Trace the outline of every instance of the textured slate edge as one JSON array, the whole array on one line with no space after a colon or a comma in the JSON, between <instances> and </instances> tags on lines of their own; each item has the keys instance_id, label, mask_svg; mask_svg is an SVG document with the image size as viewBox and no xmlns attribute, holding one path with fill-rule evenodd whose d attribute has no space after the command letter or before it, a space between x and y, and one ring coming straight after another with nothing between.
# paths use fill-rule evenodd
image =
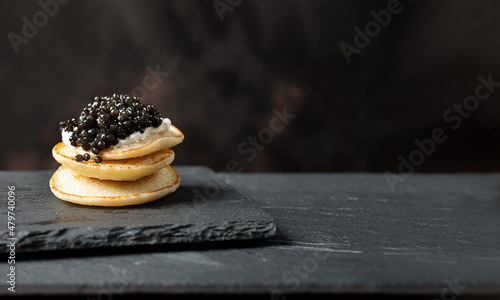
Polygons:
<instances>
[{"instance_id":1,"label":"textured slate edge","mask_svg":"<svg viewBox=\"0 0 500 300\"><path fill-rule=\"evenodd\" d=\"M271 296L290 296L304 293L309 295L330 294L330 296L341 296L337 294L368 295L379 294L407 296L427 296L433 299L439 299L444 287L435 285L380 286L374 287L355 285L335 286L313 285L315 286L306 285L300 286L298 289L292 286L265 286L249 285L227 286L212 285L202 286L171 286L167 285L163 286L145 284L137 286L125 288L121 291L112 293L118 295L141 294L145 295L152 294L177 295L205 294L238 295L269 295L270 299L275 299ZM68 285L52 286L48 288L44 285L33 285L18 285L16 288L16 294L25 296L30 295L84 295L95 296L100 294L106 288L102 286L88 285L83 286ZM460 297L470 296L483 297L487 296L494 297L498 294L498 287L494 286L468 286L466 290L460 291ZM0 289L0 295L5 295L9 294L6 288ZM7 287L3 283L2 287Z\"/></svg>"},{"instance_id":2,"label":"textured slate edge","mask_svg":"<svg viewBox=\"0 0 500 300\"><path fill-rule=\"evenodd\" d=\"M226 222L222 226L210 225L200 229L196 229L196 225L175 225L171 224L145 227L121 227L107 228L75 227L58 230L38 231L21 231L17 232L16 252L28 252L73 249L84 249L106 247L169 244L192 242L197 243L215 241L260 239L274 236L277 230L275 220L269 221ZM8 253L7 243L8 231L1 231L0 236L1 253ZM52 243L46 243L47 239L51 239ZM79 239L80 236L85 238Z\"/></svg>"}]
</instances>

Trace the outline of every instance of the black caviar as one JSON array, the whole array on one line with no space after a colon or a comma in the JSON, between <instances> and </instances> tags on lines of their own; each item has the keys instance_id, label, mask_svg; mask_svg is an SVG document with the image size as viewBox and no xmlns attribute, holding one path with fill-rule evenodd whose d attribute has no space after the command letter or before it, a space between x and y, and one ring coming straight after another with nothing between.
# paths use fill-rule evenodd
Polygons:
<instances>
[{"instance_id":1,"label":"black caviar","mask_svg":"<svg viewBox=\"0 0 500 300\"><path fill-rule=\"evenodd\" d=\"M72 146L79 147L86 151L91 151L94 155L98 155L102 150L107 149L118 144L120 139L124 139L131 134L135 132L139 132L144 133L145 129L149 127L159 127L162 123L162 117L154 105L141 103L140 98L127 95L121 95L115 94L111 97L95 97L95 101L87 105L83 110L79 118L73 118L59 123L60 129L71 133L69 140ZM77 156L74 160L81 161L90 159L90 155L86 156ZM95 162L98 163L102 162L102 158L95 157Z\"/></svg>"},{"instance_id":2,"label":"black caviar","mask_svg":"<svg viewBox=\"0 0 500 300\"><path fill-rule=\"evenodd\" d=\"M102 158L100 156L96 156L95 155L94 160L96 163L101 163L102 162Z\"/></svg>"}]
</instances>

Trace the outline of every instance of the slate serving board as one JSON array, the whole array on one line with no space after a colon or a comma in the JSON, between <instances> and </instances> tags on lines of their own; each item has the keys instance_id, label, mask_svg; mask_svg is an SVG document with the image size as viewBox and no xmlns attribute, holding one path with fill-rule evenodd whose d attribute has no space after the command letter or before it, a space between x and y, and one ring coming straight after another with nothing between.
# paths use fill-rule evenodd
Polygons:
<instances>
[{"instance_id":1,"label":"slate serving board","mask_svg":"<svg viewBox=\"0 0 500 300\"><path fill-rule=\"evenodd\" d=\"M181 178L181 184L177 191L156 201L140 205L114 208L83 206L59 200L51 193L48 182L54 171L18 172L8 172L9 176L2 176L2 192L7 199L7 186L15 185L16 189L15 222L16 252L29 252L49 250L84 249L102 247L134 246L160 244L237 240L260 239L272 236L276 233L276 224L274 219L217 177L210 169L202 167L178 167L177 170ZM6 225L0 229L0 251L7 252L9 232ZM0 206L0 218L7 223L7 204Z\"/></svg>"},{"instance_id":2,"label":"slate serving board","mask_svg":"<svg viewBox=\"0 0 500 300\"><path fill-rule=\"evenodd\" d=\"M394 299L438 299L475 300L483 298L500 300L500 174L413 174L391 191L383 174L338 173L242 173L229 175L231 186L275 218L279 231L274 237L258 241L166 245L144 249L133 247L120 247L79 251L49 251L19 255L16 259L16 296L33 296L79 295L81 299L135 299L139 295L147 295L148 299L179 299L183 297L207 295L209 299L257 298L268 299L292 299L323 294L320 299ZM39 176L30 172L0 172L0 192L7 177L17 182L22 178ZM11 294L6 280L0 280L0 297ZM9 273L8 255L0 263L0 272Z\"/></svg>"}]
</instances>

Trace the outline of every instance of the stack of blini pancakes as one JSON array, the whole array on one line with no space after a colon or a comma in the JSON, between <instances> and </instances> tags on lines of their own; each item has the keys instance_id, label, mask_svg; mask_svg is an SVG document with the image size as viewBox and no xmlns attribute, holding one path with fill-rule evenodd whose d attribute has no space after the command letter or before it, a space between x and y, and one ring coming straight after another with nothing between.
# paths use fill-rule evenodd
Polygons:
<instances>
[{"instance_id":1,"label":"stack of blini pancakes","mask_svg":"<svg viewBox=\"0 0 500 300\"><path fill-rule=\"evenodd\" d=\"M184 137L181 131L171 124L167 131L160 135L156 135L151 139L138 139L123 145L112 146L99 152L100 163L96 163L91 160L75 160L76 157L84 153L80 147L74 147L64 142L59 143L52 149L52 155L61 165L50 180L50 188L54 195L63 200L83 205L106 206L120 206L140 204L156 200L176 190L180 183L179 175L170 165L174 159L174 152L170 149L183 141ZM147 134L147 130L142 134Z\"/></svg>"}]
</instances>

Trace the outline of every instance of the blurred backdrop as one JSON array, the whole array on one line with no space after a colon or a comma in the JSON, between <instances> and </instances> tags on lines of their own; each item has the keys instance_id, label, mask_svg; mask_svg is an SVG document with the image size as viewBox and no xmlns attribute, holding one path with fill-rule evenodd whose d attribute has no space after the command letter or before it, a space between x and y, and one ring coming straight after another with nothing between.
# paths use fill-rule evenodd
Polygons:
<instances>
[{"instance_id":1,"label":"blurred backdrop","mask_svg":"<svg viewBox=\"0 0 500 300\"><path fill-rule=\"evenodd\" d=\"M500 1L432 1L232 0L122 1L118 0L0 1L0 21L3 41L0 47L1 150L0 169L21 170L56 168L58 164L51 158L51 148L60 140L59 121L78 116L82 108L96 96L117 93L133 93L154 104L186 135L185 141L174 149L176 153L175 165L206 165L218 171L240 168L244 171L343 171L396 172L402 159L413 160L417 172L500 171L500 72ZM438 127L447 140L435 144L423 158L410 154L419 148L414 139L429 141Z\"/></svg>"}]
</instances>

